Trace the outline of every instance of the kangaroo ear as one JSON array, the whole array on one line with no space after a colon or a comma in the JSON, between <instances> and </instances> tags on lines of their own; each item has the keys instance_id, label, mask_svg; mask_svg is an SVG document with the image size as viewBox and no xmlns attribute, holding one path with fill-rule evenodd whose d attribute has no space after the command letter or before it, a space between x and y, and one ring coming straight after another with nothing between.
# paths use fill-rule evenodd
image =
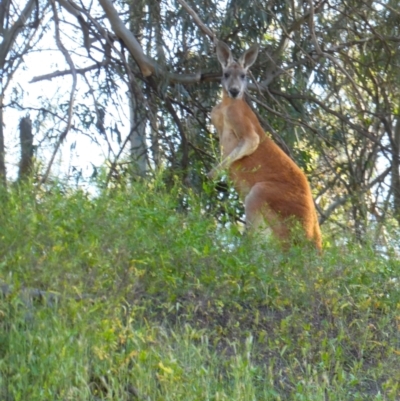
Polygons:
<instances>
[{"instance_id":1,"label":"kangaroo ear","mask_svg":"<svg viewBox=\"0 0 400 401\"><path fill-rule=\"evenodd\" d=\"M254 63L256 61L259 49L259 47L257 43L250 48L242 55L238 61L241 66L246 69L250 68Z\"/></svg>"},{"instance_id":2,"label":"kangaroo ear","mask_svg":"<svg viewBox=\"0 0 400 401\"><path fill-rule=\"evenodd\" d=\"M221 41L217 41L216 49L217 57L222 67L222 68L226 68L233 60L232 54L227 44Z\"/></svg>"}]
</instances>

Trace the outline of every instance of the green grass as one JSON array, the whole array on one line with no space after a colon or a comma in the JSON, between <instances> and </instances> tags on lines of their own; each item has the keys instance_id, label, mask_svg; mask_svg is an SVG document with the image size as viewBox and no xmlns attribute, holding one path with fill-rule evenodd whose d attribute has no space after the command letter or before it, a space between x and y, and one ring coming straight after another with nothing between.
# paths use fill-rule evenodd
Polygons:
<instances>
[{"instance_id":1,"label":"green grass","mask_svg":"<svg viewBox=\"0 0 400 401\"><path fill-rule=\"evenodd\" d=\"M17 188L1 193L0 228L0 281L12 287L12 292L0 298L0 400L211 400L215 401L282 400L399 400L400 393L400 284L397 280L400 262L395 258L379 256L370 246L356 246L349 240L346 246L328 246L321 259L312 252L294 248L284 255L271 243L263 243L254 238L240 240L227 229L217 228L215 221L202 212L201 199L177 189L168 192L158 183L136 184L128 189L114 189L92 198L83 192L54 186L46 192L35 193L31 188ZM29 297L23 290L26 286L58 295L51 301ZM183 195L190 208L184 214L180 205Z\"/></svg>"}]
</instances>

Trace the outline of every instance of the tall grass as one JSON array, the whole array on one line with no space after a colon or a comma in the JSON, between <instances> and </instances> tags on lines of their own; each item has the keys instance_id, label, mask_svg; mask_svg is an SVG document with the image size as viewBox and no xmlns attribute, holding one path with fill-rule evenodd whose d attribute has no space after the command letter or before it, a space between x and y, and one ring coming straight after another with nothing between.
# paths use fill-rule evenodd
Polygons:
<instances>
[{"instance_id":1,"label":"tall grass","mask_svg":"<svg viewBox=\"0 0 400 401\"><path fill-rule=\"evenodd\" d=\"M0 228L0 280L8 290L0 299L0 399L10 400L241 400L397 400L400 396L400 291L398 279L399 261L395 258L379 256L369 245L361 247L348 240L345 247L328 246L321 258L301 248L294 248L284 254L271 242L264 243L254 238L239 239L226 231L222 236L214 220L205 214L200 199L177 188L168 192L156 182L100 192L94 198L83 192L55 185L44 192L35 192L30 186L17 188L1 193ZM44 291L42 298L26 288ZM187 207L182 211L182 196Z\"/></svg>"}]
</instances>

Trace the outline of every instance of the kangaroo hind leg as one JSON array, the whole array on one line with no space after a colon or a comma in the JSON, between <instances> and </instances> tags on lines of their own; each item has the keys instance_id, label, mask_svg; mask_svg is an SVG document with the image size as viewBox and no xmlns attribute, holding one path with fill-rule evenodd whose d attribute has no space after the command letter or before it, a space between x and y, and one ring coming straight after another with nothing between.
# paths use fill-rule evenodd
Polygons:
<instances>
[{"instance_id":1,"label":"kangaroo hind leg","mask_svg":"<svg viewBox=\"0 0 400 401\"><path fill-rule=\"evenodd\" d=\"M279 214L272 209L270 205L270 201L273 195L273 191L270 184L262 182L254 185L246 197L244 202L246 219L246 229L253 231L260 230L264 223L270 228L277 239L285 243L287 242L290 236L290 229Z\"/></svg>"}]
</instances>

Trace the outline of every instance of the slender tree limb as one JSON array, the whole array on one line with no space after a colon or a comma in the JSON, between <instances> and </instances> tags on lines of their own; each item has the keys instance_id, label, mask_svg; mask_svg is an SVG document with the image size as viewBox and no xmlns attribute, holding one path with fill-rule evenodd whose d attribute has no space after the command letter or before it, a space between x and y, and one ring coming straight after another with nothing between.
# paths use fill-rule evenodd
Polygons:
<instances>
[{"instance_id":1,"label":"slender tree limb","mask_svg":"<svg viewBox=\"0 0 400 401\"><path fill-rule=\"evenodd\" d=\"M221 73L205 73L203 74L185 74L179 75L179 83L189 84L193 84L201 82L219 82L221 78ZM52 80L52 79L72 74L74 72L69 69L67 70L58 70L51 73L33 77L29 83L34 83L46 80ZM77 74L83 75L87 72L109 65L109 61L105 61L83 68L76 68L75 70ZM178 82L173 80L172 80L172 82Z\"/></svg>"},{"instance_id":2,"label":"slender tree limb","mask_svg":"<svg viewBox=\"0 0 400 401\"><path fill-rule=\"evenodd\" d=\"M143 75L147 77L154 74L163 76L167 79L173 82L189 83L198 82L201 80L201 73L191 74L176 74L168 72L164 67L159 65L151 58L145 55L141 46L135 37L124 24L113 5L111 0L99 0L100 3L108 18L115 33L123 42L134 59L137 63Z\"/></svg>"},{"instance_id":3,"label":"slender tree limb","mask_svg":"<svg viewBox=\"0 0 400 401\"><path fill-rule=\"evenodd\" d=\"M314 103L320 107L326 112L334 116L345 123L350 127L379 146L381 150L391 151L388 147L379 142L379 140L375 137L373 133L361 128L360 126L356 124L351 122L350 119L343 114L328 107L324 102L320 101L314 97L300 94L290 94L276 90L270 89L271 93L290 99L294 99L305 100ZM248 88L252 89L251 84L249 84ZM260 90L266 91L265 88Z\"/></svg>"},{"instance_id":4,"label":"slender tree limb","mask_svg":"<svg viewBox=\"0 0 400 401\"><path fill-rule=\"evenodd\" d=\"M71 56L61 41L60 34L59 19L56 7L55 0L51 0L51 4L53 12L55 29L55 37L57 46L63 55L66 61L71 69L72 73L72 85L70 94L70 98L68 110L67 124L64 130L60 136L58 140L54 150L47 168L42 178L41 183L42 184L46 182L50 173L55 157L62 143L66 137L71 127L72 123L74 101L75 97L75 92L77 84L77 75L74 63Z\"/></svg>"},{"instance_id":5,"label":"slender tree limb","mask_svg":"<svg viewBox=\"0 0 400 401\"><path fill-rule=\"evenodd\" d=\"M336 199L327 209L323 210L320 208L318 208L321 216L319 223L322 225L331 215L338 207L345 204L351 197L355 195L354 193L350 193L345 196L336 198ZM358 192L358 194L362 194L366 192L372 188L376 184L383 181L389 173L391 171L391 167L389 167L385 170L377 177L367 185L362 188Z\"/></svg>"},{"instance_id":6,"label":"slender tree limb","mask_svg":"<svg viewBox=\"0 0 400 401\"><path fill-rule=\"evenodd\" d=\"M196 12L187 4L185 0L176 0L179 2L189 15L191 15L193 19L196 24L200 29L200 30L212 39L214 44L216 44L217 38L214 32L204 24Z\"/></svg>"},{"instance_id":7,"label":"slender tree limb","mask_svg":"<svg viewBox=\"0 0 400 401\"><path fill-rule=\"evenodd\" d=\"M135 60L144 76L147 77L153 74L157 69L155 62L144 54L142 48L140 44L132 33L128 29L120 18L116 9L115 9L111 0L98 0L105 12L116 35L122 40L132 56Z\"/></svg>"},{"instance_id":8,"label":"slender tree limb","mask_svg":"<svg viewBox=\"0 0 400 401\"><path fill-rule=\"evenodd\" d=\"M33 11L36 1L34 0L29 0L21 13L19 17L9 29L4 32L3 40L0 45L0 69L3 69L6 58L10 51L19 33L24 27L27 21L30 17Z\"/></svg>"},{"instance_id":9,"label":"slender tree limb","mask_svg":"<svg viewBox=\"0 0 400 401\"><path fill-rule=\"evenodd\" d=\"M91 44L89 33L89 28L80 11L75 7L74 7L73 3L67 0L57 0L60 5L67 11L72 15L75 16L81 28L82 33L84 42L84 45L89 55L90 51L90 42Z\"/></svg>"},{"instance_id":10,"label":"slender tree limb","mask_svg":"<svg viewBox=\"0 0 400 401\"><path fill-rule=\"evenodd\" d=\"M288 44L292 37L292 34L296 31L305 23L311 18L311 12L306 13L297 19L293 21L291 25L288 27L281 23L277 15L269 8L269 12L277 22L278 22L283 33L276 49L271 56L269 56L271 62L277 67L276 60L280 59ZM265 86L269 84L273 79L275 74L271 74L268 70L267 75L265 79L260 84ZM326 0L321 0L315 7L314 12L320 12ZM313 57L303 49L302 50L307 56L308 59ZM301 47L298 43L297 46Z\"/></svg>"},{"instance_id":11,"label":"slender tree limb","mask_svg":"<svg viewBox=\"0 0 400 401\"><path fill-rule=\"evenodd\" d=\"M46 80L51 80L54 78L56 78L68 75L73 74L73 71L77 74L84 75L85 73L105 66L108 65L108 61L104 61L84 68L77 68L74 70L62 70L63 71L58 70L51 73L34 77L29 83L34 83Z\"/></svg>"},{"instance_id":12,"label":"slender tree limb","mask_svg":"<svg viewBox=\"0 0 400 401\"><path fill-rule=\"evenodd\" d=\"M317 55L324 57L332 61L347 78L351 83L353 87L357 94L356 101L361 103L363 107L360 107L361 109L366 110L366 106L363 100L363 97L359 91L358 86L349 74L340 63L337 59L330 54L323 52L318 42L315 31L314 16L314 9L313 0L309 0L310 12L310 17L308 20L309 27L311 35L312 41L314 45Z\"/></svg>"},{"instance_id":13,"label":"slender tree limb","mask_svg":"<svg viewBox=\"0 0 400 401\"><path fill-rule=\"evenodd\" d=\"M170 114L178 128L181 137L182 149L182 154L181 165L185 176L184 180L186 179L188 164L189 166L189 156L188 141L186 133L184 128L173 106L169 97L166 97L165 102L166 108Z\"/></svg>"}]
</instances>

